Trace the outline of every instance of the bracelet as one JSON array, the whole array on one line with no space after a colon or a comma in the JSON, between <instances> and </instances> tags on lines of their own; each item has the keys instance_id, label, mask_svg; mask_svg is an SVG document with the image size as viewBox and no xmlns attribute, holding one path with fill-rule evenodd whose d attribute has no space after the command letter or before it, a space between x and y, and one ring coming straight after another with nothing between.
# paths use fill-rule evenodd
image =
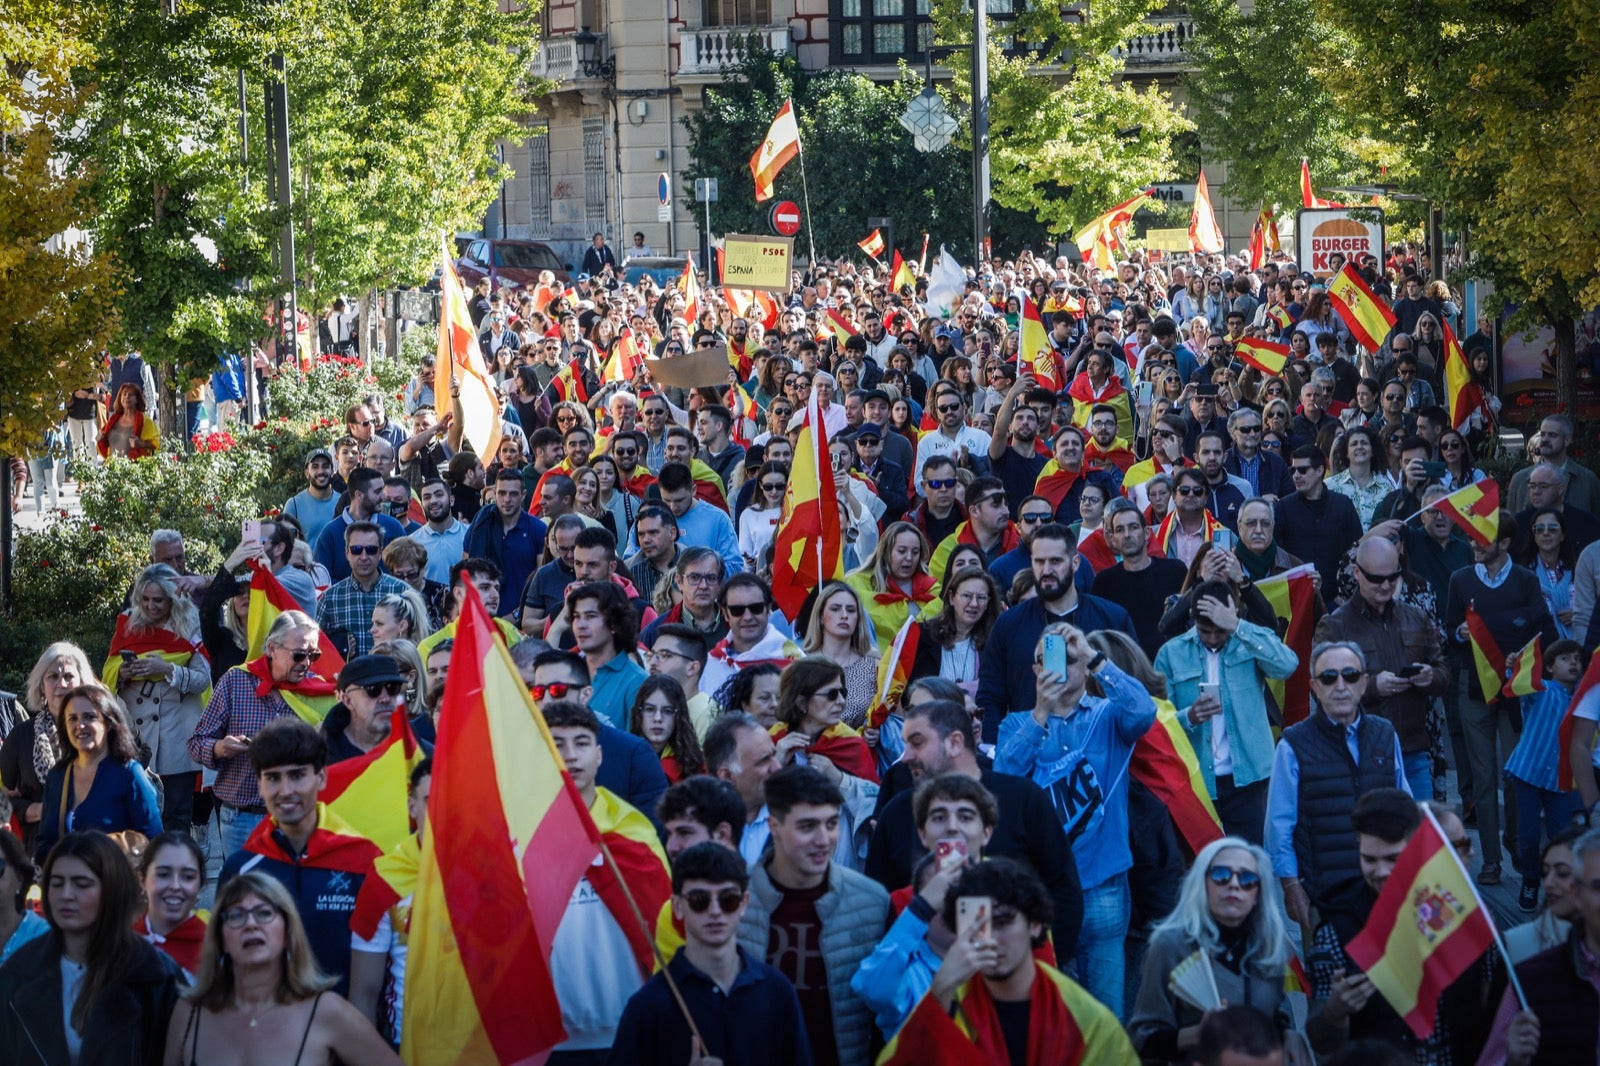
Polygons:
<instances>
[{"instance_id":1,"label":"bracelet","mask_svg":"<svg viewBox=\"0 0 1600 1066\"><path fill-rule=\"evenodd\" d=\"M1102 652L1098 652L1087 662L1087 670L1091 673L1096 673L1105 663L1107 659L1106 655Z\"/></svg>"}]
</instances>

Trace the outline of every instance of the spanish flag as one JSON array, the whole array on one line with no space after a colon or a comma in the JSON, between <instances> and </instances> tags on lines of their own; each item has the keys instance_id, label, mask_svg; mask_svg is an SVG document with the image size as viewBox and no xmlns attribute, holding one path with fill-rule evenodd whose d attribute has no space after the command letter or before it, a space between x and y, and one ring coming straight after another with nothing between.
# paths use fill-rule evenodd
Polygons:
<instances>
[{"instance_id":1,"label":"spanish flag","mask_svg":"<svg viewBox=\"0 0 1600 1066\"><path fill-rule=\"evenodd\" d=\"M1268 253L1281 251L1281 242L1277 224L1273 210L1263 202L1253 227L1249 245L1250 269L1257 270L1264 264Z\"/></svg>"},{"instance_id":2,"label":"spanish flag","mask_svg":"<svg viewBox=\"0 0 1600 1066\"><path fill-rule=\"evenodd\" d=\"M1422 823L1401 854L1361 933L1345 947L1347 955L1357 964L1420 1040L1434 1033L1439 996L1497 940L1492 921L1459 860L1431 812L1424 808Z\"/></svg>"},{"instance_id":3,"label":"spanish flag","mask_svg":"<svg viewBox=\"0 0 1600 1066\"><path fill-rule=\"evenodd\" d=\"M877 700L869 713L868 724L869 728L881 728L910 681L921 638L921 628L918 617L910 614L898 631L890 648L881 658L877 678Z\"/></svg>"},{"instance_id":4,"label":"spanish flag","mask_svg":"<svg viewBox=\"0 0 1600 1066\"><path fill-rule=\"evenodd\" d=\"M446 237L441 236L441 307L438 334L434 388L436 400L442 414L451 410L452 393L457 391L461 410L459 418L462 435L478 456L495 456L501 435L500 402L478 343L477 336Z\"/></svg>"},{"instance_id":5,"label":"spanish flag","mask_svg":"<svg viewBox=\"0 0 1600 1066\"><path fill-rule=\"evenodd\" d=\"M196 653L204 660L209 660L203 644L185 639L164 628L148 630L129 630L129 613L123 612L117 616L113 636L101 674L101 682L114 693L119 689L122 652L127 651L141 657L155 657L179 666L188 665ZM200 699L202 704L209 702L209 687Z\"/></svg>"},{"instance_id":6,"label":"spanish flag","mask_svg":"<svg viewBox=\"0 0 1600 1066\"><path fill-rule=\"evenodd\" d=\"M1591 659L1569 705L1558 730L1558 744L1557 761L1559 790L1569 792L1576 788L1569 755L1577 712L1583 708L1586 717L1600 717L1596 712L1596 704L1600 702L1600 655L1595 655Z\"/></svg>"},{"instance_id":7,"label":"spanish flag","mask_svg":"<svg viewBox=\"0 0 1600 1066\"><path fill-rule=\"evenodd\" d=\"M1356 271L1352 263L1346 262L1337 273L1328 279L1326 291L1328 298L1358 343L1369 351L1377 351L1398 320L1391 307L1371 289Z\"/></svg>"},{"instance_id":8,"label":"spanish flag","mask_svg":"<svg viewBox=\"0 0 1600 1066\"><path fill-rule=\"evenodd\" d=\"M1469 603L1465 612L1465 617L1475 669L1485 703L1492 703L1500 696L1506 676L1506 660L1487 624L1477 612L1474 604Z\"/></svg>"},{"instance_id":9,"label":"spanish flag","mask_svg":"<svg viewBox=\"0 0 1600 1066\"><path fill-rule=\"evenodd\" d=\"M563 401L572 401L587 404L589 395L584 378L584 372L580 360L575 359L563 366L551 380L549 388Z\"/></svg>"},{"instance_id":10,"label":"spanish flag","mask_svg":"<svg viewBox=\"0 0 1600 1066\"><path fill-rule=\"evenodd\" d=\"M896 249L893 256L891 271L890 290L897 292L905 288L915 288L915 275Z\"/></svg>"},{"instance_id":11,"label":"spanish flag","mask_svg":"<svg viewBox=\"0 0 1600 1066\"><path fill-rule=\"evenodd\" d=\"M1502 695L1508 697L1520 697L1544 691L1542 647L1540 635L1536 634L1531 641L1506 659L1506 681L1502 689Z\"/></svg>"},{"instance_id":12,"label":"spanish flag","mask_svg":"<svg viewBox=\"0 0 1600 1066\"><path fill-rule=\"evenodd\" d=\"M1312 579L1316 569L1310 564L1304 564L1256 583L1256 587L1270 602L1282 627L1280 639L1299 655L1299 664L1289 678L1283 681L1270 680L1267 687L1277 702L1285 727L1308 717L1310 704L1309 667L1316 619L1317 595Z\"/></svg>"},{"instance_id":13,"label":"spanish flag","mask_svg":"<svg viewBox=\"0 0 1600 1066\"><path fill-rule=\"evenodd\" d=\"M249 674L256 680L255 695L261 700L274 692L302 720L315 727L319 727L338 700L335 682L316 673L310 673L301 681L293 684L273 679L268 658L264 655L250 660L235 668Z\"/></svg>"},{"instance_id":14,"label":"spanish flag","mask_svg":"<svg viewBox=\"0 0 1600 1066\"><path fill-rule=\"evenodd\" d=\"M1032 375L1040 387L1059 392L1066 384L1062 364L1049 340L1040 309L1030 297L1023 300L1020 342L1018 352L1020 373Z\"/></svg>"},{"instance_id":15,"label":"spanish flag","mask_svg":"<svg viewBox=\"0 0 1600 1066\"><path fill-rule=\"evenodd\" d=\"M815 389L811 392L794 451L794 458L775 537L772 582L773 599L788 619L796 618L806 597L825 581L841 577L843 570L842 540L839 504L827 448L827 435Z\"/></svg>"},{"instance_id":16,"label":"spanish flag","mask_svg":"<svg viewBox=\"0 0 1600 1066\"><path fill-rule=\"evenodd\" d=\"M1079 479L1085 475L1086 470L1070 471L1060 466L1058 460L1052 458L1043 466L1036 480L1034 493L1048 499L1053 509L1058 509Z\"/></svg>"},{"instance_id":17,"label":"spanish flag","mask_svg":"<svg viewBox=\"0 0 1600 1066\"><path fill-rule=\"evenodd\" d=\"M1171 544L1178 528L1178 513L1175 508L1167 515L1158 528L1155 535L1156 545L1161 555L1172 558ZM1226 528L1208 509L1203 512L1203 540L1208 543L1213 540L1215 532Z\"/></svg>"},{"instance_id":18,"label":"spanish flag","mask_svg":"<svg viewBox=\"0 0 1600 1066\"><path fill-rule=\"evenodd\" d=\"M1215 254L1224 250L1224 240L1217 223L1210 196L1206 177L1202 166L1197 179L1194 203L1188 228L1188 236L1191 253Z\"/></svg>"},{"instance_id":19,"label":"spanish flag","mask_svg":"<svg viewBox=\"0 0 1600 1066\"><path fill-rule=\"evenodd\" d=\"M844 319L836 310L829 308L822 320L822 329L824 334L833 338L835 344L841 348L849 338L858 335L858 331L853 324Z\"/></svg>"},{"instance_id":20,"label":"spanish flag","mask_svg":"<svg viewBox=\"0 0 1600 1066\"><path fill-rule=\"evenodd\" d=\"M1128 772L1162 800L1189 849L1196 853L1207 844L1225 835L1220 820L1208 792L1194 747L1172 704L1165 700L1157 700L1157 719L1133 750Z\"/></svg>"},{"instance_id":21,"label":"spanish flag","mask_svg":"<svg viewBox=\"0 0 1600 1066\"><path fill-rule=\"evenodd\" d=\"M876 260L882 256L885 248L885 244L880 229L875 229L872 233L857 243L859 248L870 257Z\"/></svg>"},{"instance_id":22,"label":"spanish flag","mask_svg":"<svg viewBox=\"0 0 1600 1066\"><path fill-rule=\"evenodd\" d=\"M302 610L301 606L277 580L270 570L258 561L252 560L249 564L252 570L247 627L247 658L255 658L263 654L266 637L278 615L287 610ZM319 629L318 634L321 657L317 662L316 671L324 676L336 676L344 667L345 663L337 647L327 634Z\"/></svg>"},{"instance_id":23,"label":"spanish flag","mask_svg":"<svg viewBox=\"0 0 1600 1066\"><path fill-rule=\"evenodd\" d=\"M1453 331L1447 322L1441 322L1444 345L1444 377L1446 396L1446 407L1449 413L1451 425L1459 430L1465 427L1472 414L1484 401L1481 387L1473 383L1470 367L1462 349Z\"/></svg>"},{"instance_id":24,"label":"spanish flag","mask_svg":"<svg viewBox=\"0 0 1600 1066\"><path fill-rule=\"evenodd\" d=\"M685 298L684 320L688 323L691 333L697 327L700 314L703 309L701 291L696 270L692 261L686 263L684 270L677 280L676 285Z\"/></svg>"},{"instance_id":25,"label":"spanish flag","mask_svg":"<svg viewBox=\"0 0 1600 1066\"><path fill-rule=\"evenodd\" d=\"M1301 167L1301 183L1302 205L1306 208L1339 208L1345 205L1334 203L1315 196L1312 187L1312 183L1307 158L1302 156Z\"/></svg>"},{"instance_id":26,"label":"spanish flag","mask_svg":"<svg viewBox=\"0 0 1600 1066\"><path fill-rule=\"evenodd\" d=\"M1485 477L1479 481L1455 491L1427 505L1423 509L1436 509L1446 513L1475 543L1487 547L1498 539L1500 498L1498 483L1491 478Z\"/></svg>"},{"instance_id":27,"label":"spanish flag","mask_svg":"<svg viewBox=\"0 0 1600 1066\"><path fill-rule=\"evenodd\" d=\"M401 1054L411 1066L539 1061L566 1037L549 964L551 946L573 891L600 855L601 836L503 644L498 641L476 590L467 586L443 700L428 812L429 829L422 844L411 917Z\"/></svg>"},{"instance_id":28,"label":"spanish flag","mask_svg":"<svg viewBox=\"0 0 1600 1066\"><path fill-rule=\"evenodd\" d=\"M399 846L412 834L406 803L410 773L424 758L421 748L411 731L405 707L402 702L392 715L390 736L364 756L331 764L327 770L327 781L318 799L343 820L346 825L387 852Z\"/></svg>"},{"instance_id":29,"label":"spanish flag","mask_svg":"<svg viewBox=\"0 0 1600 1066\"><path fill-rule=\"evenodd\" d=\"M659 913L671 896L671 879L666 857L652 823L644 814L604 788L597 788L595 801L588 811L610 861L592 865L585 875L625 935L644 979L656 970L651 932L638 920L628 898L630 892L641 914Z\"/></svg>"},{"instance_id":30,"label":"spanish flag","mask_svg":"<svg viewBox=\"0 0 1600 1066\"><path fill-rule=\"evenodd\" d=\"M1295 320L1293 315L1285 305L1277 304L1269 307L1265 314L1265 318L1278 327L1280 332L1288 331L1294 326Z\"/></svg>"},{"instance_id":31,"label":"spanish flag","mask_svg":"<svg viewBox=\"0 0 1600 1066\"><path fill-rule=\"evenodd\" d=\"M631 328L625 326L621 331L603 368L600 378L601 382L631 383L639 370L645 365L643 353Z\"/></svg>"},{"instance_id":32,"label":"spanish flag","mask_svg":"<svg viewBox=\"0 0 1600 1066\"><path fill-rule=\"evenodd\" d=\"M784 166L800 153L800 138L791 100L786 99L773 121L763 142L750 159L750 167L754 180L756 201L762 202L773 197L775 179Z\"/></svg>"},{"instance_id":33,"label":"spanish flag","mask_svg":"<svg viewBox=\"0 0 1600 1066\"><path fill-rule=\"evenodd\" d=\"M1234 351L1240 360L1269 375L1280 375L1292 353L1290 346L1270 341L1244 337L1235 343Z\"/></svg>"},{"instance_id":34,"label":"spanish flag","mask_svg":"<svg viewBox=\"0 0 1600 1066\"><path fill-rule=\"evenodd\" d=\"M1136 196L1117 205L1088 223L1073 236L1084 259L1092 263L1097 269L1110 270L1115 267L1115 250L1122 242L1124 234L1135 212L1152 198L1152 189L1145 189Z\"/></svg>"}]
</instances>

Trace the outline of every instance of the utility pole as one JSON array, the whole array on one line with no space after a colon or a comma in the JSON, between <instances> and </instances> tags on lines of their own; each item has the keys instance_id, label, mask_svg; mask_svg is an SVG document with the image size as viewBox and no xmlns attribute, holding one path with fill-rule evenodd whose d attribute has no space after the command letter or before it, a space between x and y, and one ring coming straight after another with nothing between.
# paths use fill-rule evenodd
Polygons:
<instances>
[{"instance_id":1,"label":"utility pole","mask_svg":"<svg viewBox=\"0 0 1600 1066\"><path fill-rule=\"evenodd\" d=\"M990 172L989 151L989 94L987 64L987 25L986 0L973 0L974 30L971 56L973 157L974 261L975 266L983 259L989 235Z\"/></svg>"}]
</instances>

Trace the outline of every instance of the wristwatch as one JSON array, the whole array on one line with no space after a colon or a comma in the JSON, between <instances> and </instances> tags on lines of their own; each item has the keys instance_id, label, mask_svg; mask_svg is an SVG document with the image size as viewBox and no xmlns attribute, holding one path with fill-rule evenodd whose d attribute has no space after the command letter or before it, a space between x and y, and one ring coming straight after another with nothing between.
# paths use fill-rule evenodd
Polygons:
<instances>
[{"instance_id":1,"label":"wristwatch","mask_svg":"<svg viewBox=\"0 0 1600 1066\"><path fill-rule=\"evenodd\" d=\"M1097 673L1107 660L1106 655L1102 652L1097 652L1088 662L1086 666L1087 671L1092 674Z\"/></svg>"}]
</instances>

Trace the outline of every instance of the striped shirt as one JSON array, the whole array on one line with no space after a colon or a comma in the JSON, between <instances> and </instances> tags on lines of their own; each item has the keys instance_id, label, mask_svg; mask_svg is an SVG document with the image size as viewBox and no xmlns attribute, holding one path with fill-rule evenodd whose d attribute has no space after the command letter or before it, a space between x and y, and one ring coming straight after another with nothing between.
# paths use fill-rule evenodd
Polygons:
<instances>
[{"instance_id":1,"label":"striped shirt","mask_svg":"<svg viewBox=\"0 0 1600 1066\"><path fill-rule=\"evenodd\" d=\"M230 735L254 736L269 722L295 714L275 691L262 698L255 694L259 681L245 670L236 668L226 672L213 688L211 698L188 743L189 754L203 766L218 771L213 790L216 798L230 807L248 807L262 804L256 774L246 753L225 759L216 757L213 751L214 742Z\"/></svg>"},{"instance_id":2,"label":"striped shirt","mask_svg":"<svg viewBox=\"0 0 1600 1066\"><path fill-rule=\"evenodd\" d=\"M1559 749L1558 734L1561 722L1572 699L1572 691L1560 683L1547 678L1544 691L1521 697L1523 728L1521 737L1506 763L1506 772L1527 784L1552 792L1559 792L1558 775L1558 761L1565 755Z\"/></svg>"},{"instance_id":3,"label":"striped shirt","mask_svg":"<svg viewBox=\"0 0 1600 1066\"><path fill-rule=\"evenodd\" d=\"M347 634L344 654L347 659L367 654L373 643L370 627L374 609L385 596L403 594L409 586L391 575L380 573L370 591L362 590L353 577L340 580L324 593L318 603L317 620L322 630L339 643L341 633Z\"/></svg>"}]
</instances>

